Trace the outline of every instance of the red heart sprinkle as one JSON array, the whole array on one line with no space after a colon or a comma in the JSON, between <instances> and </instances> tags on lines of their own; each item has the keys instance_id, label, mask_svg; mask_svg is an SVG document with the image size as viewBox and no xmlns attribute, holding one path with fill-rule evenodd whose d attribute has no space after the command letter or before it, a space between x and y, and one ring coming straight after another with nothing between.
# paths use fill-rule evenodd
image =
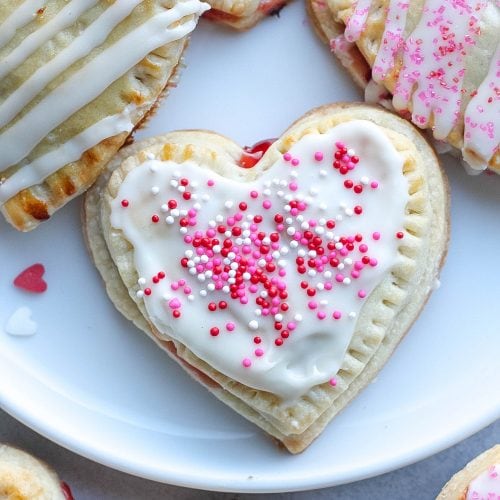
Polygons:
<instances>
[{"instance_id":1,"label":"red heart sprinkle","mask_svg":"<svg viewBox=\"0 0 500 500\"><path fill-rule=\"evenodd\" d=\"M43 279L43 274L45 273L45 269L43 265L38 263L29 267L20 273L15 279L13 283L17 287L33 293L42 293L46 291L47 287L47 283Z\"/></svg>"}]
</instances>

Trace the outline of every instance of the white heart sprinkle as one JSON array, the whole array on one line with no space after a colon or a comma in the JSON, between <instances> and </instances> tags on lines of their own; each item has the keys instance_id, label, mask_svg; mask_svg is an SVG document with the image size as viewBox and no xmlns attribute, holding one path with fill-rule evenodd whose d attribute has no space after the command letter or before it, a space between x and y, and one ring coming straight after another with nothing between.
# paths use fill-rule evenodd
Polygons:
<instances>
[{"instance_id":1,"label":"white heart sprinkle","mask_svg":"<svg viewBox=\"0 0 500 500\"><path fill-rule=\"evenodd\" d=\"M37 332L38 324L31 319L32 312L27 306L22 306L15 311L10 317L7 322L5 327L5 331L9 334L15 336L29 336L33 335Z\"/></svg>"}]
</instances>

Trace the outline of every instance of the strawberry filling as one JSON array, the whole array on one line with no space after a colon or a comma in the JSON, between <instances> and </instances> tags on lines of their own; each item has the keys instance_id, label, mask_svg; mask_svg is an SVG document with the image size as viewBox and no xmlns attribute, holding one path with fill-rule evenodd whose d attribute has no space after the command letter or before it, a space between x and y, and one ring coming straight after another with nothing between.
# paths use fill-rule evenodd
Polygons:
<instances>
[{"instance_id":1,"label":"strawberry filling","mask_svg":"<svg viewBox=\"0 0 500 500\"><path fill-rule=\"evenodd\" d=\"M239 165L243 168L251 168L255 166L260 160L268 149L274 143L276 139L267 139L259 142L250 147L246 146L243 148L244 152L241 157L239 161Z\"/></svg>"},{"instance_id":2,"label":"strawberry filling","mask_svg":"<svg viewBox=\"0 0 500 500\"><path fill-rule=\"evenodd\" d=\"M281 9L286 5L286 1L282 0L262 0L259 5L257 11L261 12L265 15L274 15L279 13ZM204 13L203 17L210 20L220 22L237 22L241 17L219 10L215 9L211 9Z\"/></svg>"},{"instance_id":3,"label":"strawberry filling","mask_svg":"<svg viewBox=\"0 0 500 500\"><path fill-rule=\"evenodd\" d=\"M63 493L66 500L74 500L74 498L73 496L70 488L66 482L62 481L61 484L61 489Z\"/></svg>"}]
</instances>

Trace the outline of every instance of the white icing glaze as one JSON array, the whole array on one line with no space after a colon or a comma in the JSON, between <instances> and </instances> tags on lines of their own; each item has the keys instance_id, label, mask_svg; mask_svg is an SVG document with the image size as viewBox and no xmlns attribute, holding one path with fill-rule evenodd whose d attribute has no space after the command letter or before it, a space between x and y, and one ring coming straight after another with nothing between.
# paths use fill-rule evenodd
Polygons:
<instances>
[{"instance_id":1,"label":"white icing glaze","mask_svg":"<svg viewBox=\"0 0 500 500\"><path fill-rule=\"evenodd\" d=\"M109 34L121 21L127 17L142 0L116 0L99 18L80 34L74 41L38 70L0 104L0 129L10 121L55 78L75 62L89 54L92 50L100 45L105 41Z\"/></svg>"},{"instance_id":2,"label":"white icing glaze","mask_svg":"<svg viewBox=\"0 0 500 500\"><path fill-rule=\"evenodd\" d=\"M287 399L297 398L314 385L327 381L339 370L356 325L356 318L366 298L358 296L361 289L368 296L387 274L399 257L396 233L402 229L408 197L408 184L402 173L402 159L383 132L371 122L357 120L337 126L324 134L311 134L302 138L288 153L301 162L295 167L283 157L256 180L245 182L244 177L254 172L233 167L224 178L190 161L180 164L169 161L148 160L128 173L112 203L111 222L134 247L134 263L140 277L137 300L143 300L149 317L158 330L176 338L216 369L249 386L271 392ZM183 239L225 224L227 230L238 213L243 217L237 224L243 233L216 234L222 246L224 238L234 238L234 246L222 262L237 274L242 254L255 259L242 274L246 298L231 297L228 281L212 277L221 270L206 271L214 260L223 251L215 247L215 255L199 256L195 247ZM299 238L305 238L307 228L323 242L333 245L324 255L339 257L338 268L324 262L302 274L297 271L297 258L318 259ZM260 267L278 288L285 283L288 296L266 305L256 303L259 297L267 301L263 284L251 290L251 278ZM336 141L343 141L361 159L353 171L343 176L331 166ZM352 237L362 234L375 268L368 264L359 277L353 274L363 253L354 246L350 254L337 237ZM281 347L274 344L280 333L276 329L275 320L291 332ZM191 199L186 201L179 190L180 177L188 179ZM365 187L361 195L343 185L347 178ZM227 301L227 308L211 312L207 309L209 302ZM295 199L304 202L303 213L292 212L291 204ZM194 225L182 229L179 217L194 218ZM269 245L267 262L259 252L260 245ZM299 284L305 280L314 291L313 298ZM283 228L274 220L275 214L284 214ZM152 280L162 270L167 276L156 284ZM265 219L252 227L253 217L260 214ZM170 209L165 204L174 198L179 206ZM265 233L259 245L253 243L259 232ZM272 231L281 238L272 248ZM359 204L364 212L357 216L352 209ZM187 282L175 291L171 288L180 280ZM218 336L211 336L210 331L214 326L220 329ZM279 308L280 300L290 306L285 312ZM178 307L181 316L175 320L171 312ZM226 331L226 324L234 322L234 331ZM315 152L324 152L323 160L315 158ZM340 320L332 318L336 310L342 313ZM258 345L252 340L256 334L262 338ZM247 211L239 207L242 201L248 205ZM158 215L159 223L152 222L152 215ZM263 208L266 201L273 205L267 209ZM372 237L373 232L380 232L380 238ZM186 256L185 268L179 262ZM265 268L270 261L276 268ZM278 276L278 268L287 275ZM152 290L151 295L144 294L147 288ZM216 185L207 188L211 179ZM336 222L334 230L327 225ZM128 199L128 208L121 204Z\"/></svg>"},{"instance_id":3,"label":"white icing glaze","mask_svg":"<svg viewBox=\"0 0 500 500\"><path fill-rule=\"evenodd\" d=\"M474 170L483 170L488 161L498 149L500 142L500 44L491 62L488 74L477 90L477 94L472 98L467 107L465 114L464 146L462 150L464 158ZM470 151L475 152L473 156Z\"/></svg>"},{"instance_id":4,"label":"white icing glaze","mask_svg":"<svg viewBox=\"0 0 500 500\"><path fill-rule=\"evenodd\" d=\"M74 63L99 47L113 29L139 4L141 0L116 0L78 37L4 100L0 105L0 171L22 162L37 145L53 130L80 109L96 98L110 85L143 59L149 53L161 46L184 37L194 29L199 15L208 9L208 5L197 0L178 2L173 8L158 13L99 53L51 92L46 95L22 117L16 120L18 114L46 85ZM69 162L77 160L85 150L118 133L132 130L129 108L121 114L103 119L56 149L30 162L25 161L10 179L3 179L0 188L0 203L4 203L22 189L37 183ZM4 74L23 61L43 43L76 20L82 13L95 4L97 0L73 0L46 24L27 38L0 62L0 73ZM190 15L196 18L171 26Z\"/></svg>"},{"instance_id":5,"label":"white icing glaze","mask_svg":"<svg viewBox=\"0 0 500 500\"><path fill-rule=\"evenodd\" d=\"M40 183L46 178L63 166L80 159L83 153L108 137L112 137L123 132L131 132L134 126L130 117L133 107L128 107L121 114L107 117L86 129L80 134L74 137L54 150L25 165L8 178L0 182L0 204L4 203L21 190Z\"/></svg>"},{"instance_id":6,"label":"white icing glaze","mask_svg":"<svg viewBox=\"0 0 500 500\"><path fill-rule=\"evenodd\" d=\"M81 14L91 7L97 4L99 0L73 0L66 6L53 18L45 24L25 38L22 42L3 58L0 64L0 79L4 77L23 62L43 44L52 39L55 35L75 22Z\"/></svg>"},{"instance_id":7,"label":"white icing glaze","mask_svg":"<svg viewBox=\"0 0 500 500\"><path fill-rule=\"evenodd\" d=\"M500 464L494 464L482 473L471 482L467 490L466 500L500 500Z\"/></svg>"},{"instance_id":8,"label":"white icing glaze","mask_svg":"<svg viewBox=\"0 0 500 500\"><path fill-rule=\"evenodd\" d=\"M5 331L9 334L15 336L30 336L36 333L38 328L37 323L32 320L32 313L31 309L25 306L22 306L15 311L9 318L5 326Z\"/></svg>"},{"instance_id":9,"label":"white icing glaze","mask_svg":"<svg viewBox=\"0 0 500 500\"><path fill-rule=\"evenodd\" d=\"M17 30L23 27L33 20L38 10L43 7L45 0L25 0L22 4L7 17L4 21L0 23L0 48L6 45L14 36Z\"/></svg>"},{"instance_id":10,"label":"white icing glaze","mask_svg":"<svg viewBox=\"0 0 500 500\"><path fill-rule=\"evenodd\" d=\"M394 66L397 58L402 58L392 102L396 110L405 111L411 106L413 123L422 128L432 127L434 137L440 141L446 138L461 116L462 92L470 91L463 88L466 70L465 60L480 33L480 16L488 4L486 0L457 1L453 0L425 0L420 18L414 30L404 38L404 34L409 3L396 0L390 0L380 47L372 71L373 79L380 84ZM498 117L500 113L498 83L498 68L500 64L500 57L498 49L490 65L490 71L464 112L466 131L464 157L474 169L484 170L498 147L500 134ZM365 26L370 2L359 0L345 28L346 38L353 42L359 39ZM494 101L487 107L484 103L492 96ZM471 155L470 151L474 152L477 156Z\"/></svg>"}]
</instances>

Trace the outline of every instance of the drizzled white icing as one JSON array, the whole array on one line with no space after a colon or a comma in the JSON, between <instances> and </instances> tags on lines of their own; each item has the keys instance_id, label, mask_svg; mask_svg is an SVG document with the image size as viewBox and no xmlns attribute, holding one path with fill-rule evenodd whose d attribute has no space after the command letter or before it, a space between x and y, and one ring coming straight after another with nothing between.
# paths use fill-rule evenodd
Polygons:
<instances>
[{"instance_id":1,"label":"drizzled white icing","mask_svg":"<svg viewBox=\"0 0 500 500\"><path fill-rule=\"evenodd\" d=\"M41 100L20 118L9 126L10 121L54 79L72 64L80 60L103 43L109 34L139 4L140 0L116 0L86 29L76 38L0 104L0 127L7 125L0 131L0 171L22 162L47 135L79 110L99 96L105 89L156 48L184 37L194 29L198 16L209 7L197 0L180 1L168 11L161 11L96 55ZM110 131L120 132L132 130L128 109L123 114L105 119L93 125L76 137L40 158L21 166L14 176L3 180L0 191L2 204L8 199L6 193L13 197L20 188L28 187L28 178L40 182L42 172L52 173L70 161L78 159L86 150L102 141ZM0 61L0 71L4 74L24 61L42 44L49 40L62 29L72 24L83 13L98 2L95 0L73 0L42 27L24 40ZM195 18L172 27L177 21L194 14Z\"/></svg>"},{"instance_id":2,"label":"drizzled white icing","mask_svg":"<svg viewBox=\"0 0 500 500\"><path fill-rule=\"evenodd\" d=\"M462 105L463 93L472 90L463 88L466 75L465 61L480 35L480 16L488 4L487 0L425 0L420 19L412 32L404 36L409 5L409 1L390 0L380 45L372 70L373 81L382 84L398 58L402 59L394 91L393 104L398 111L405 111L411 107L413 122L421 128L432 127L434 137L439 140L446 139L462 115ZM466 135L464 139L464 156L473 168L484 170L499 145L500 92L498 86L500 54L498 49L491 62L490 71L464 112ZM365 27L371 1L359 0L346 26L345 33L346 39L351 42L358 40ZM487 112L485 102L490 103ZM470 151L474 152L478 156L471 156Z\"/></svg>"},{"instance_id":3,"label":"drizzled white icing","mask_svg":"<svg viewBox=\"0 0 500 500\"><path fill-rule=\"evenodd\" d=\"M170 161L148 160L127 174L111 207L111 225L121 231L134 248L134 264L140 277L137 300L143 300L149 317L158 330L177 339L216 369L249 386L271 392L288 399L299 397L314 385L328 381L339 370L356 326L356 319L370 294L399 259L397 232L402 231L408 195L408 184L402 173L402 159L383 132L370 122L354 121L337 126L324 134L311 134L304 137L281 159L254 181L244 181L254 172L234 167L224 178L190 161L179 164ZM344 143L349 155L357 155L360 161L344 176L331 166L338 141ZM203 253L192 238L210 235L221 240L211 252ZM284 295L251 281L259 269ZM225 278L216 261L226 238L234 242L219 265L229 267ZM304 244L306 237L323 247L332 246L322 254ZM254 260L243 273L242 255ZM304 273L299 272L297 258L304 258ZM355 188L343 185L346 180L353 180ZM362 255L368 259L364 268L361 262ZM355 240L354 235L362 235L363 240ZM277 217L283 215L281 226ZM189 199L182 198L187 190ZM254 218L262 215L261 223Z\"/></svg>"},{"instance_id":4,"label":"drizzled white icing","mask_svg":"<svg viewBox=\"0 0 500 500\"><path fill-rule=\"evenodd\" d=\"M2 22L0 22L0 48L6 45L14 36L17 30L31 22L39 9L43 7L45 0L25 0L15 11Z\"/></svg>"},{"instance_id":5,"label":"drizzled white icing","mask_svg":"<svg viewBox=\"0 0 500 500\"><path fill-rule=\"evenodd\" d=\"M17 193L26 188L40 183L50 175L57 171L60 167L80 159L82 153L98 144L105 139L119 134L123 132L131 132L134 126L131 120L131 112L134 108L129 106L120 114L107 117L93 125L52 151L39 157L30 163L25 165L2 183L0 183L0 204L5 202Z\"/></svg>"},{"instance_id":6,"label":"drizzled white icing","mask_svg":"<svg viewBox=\"0 0 500 500\"><path fill-rule=\"evenodd\" d=\"M466 500L500 500L500 464L494 464L482 473L471 482L467 490Z\"/></svg>"}]
</instances>

